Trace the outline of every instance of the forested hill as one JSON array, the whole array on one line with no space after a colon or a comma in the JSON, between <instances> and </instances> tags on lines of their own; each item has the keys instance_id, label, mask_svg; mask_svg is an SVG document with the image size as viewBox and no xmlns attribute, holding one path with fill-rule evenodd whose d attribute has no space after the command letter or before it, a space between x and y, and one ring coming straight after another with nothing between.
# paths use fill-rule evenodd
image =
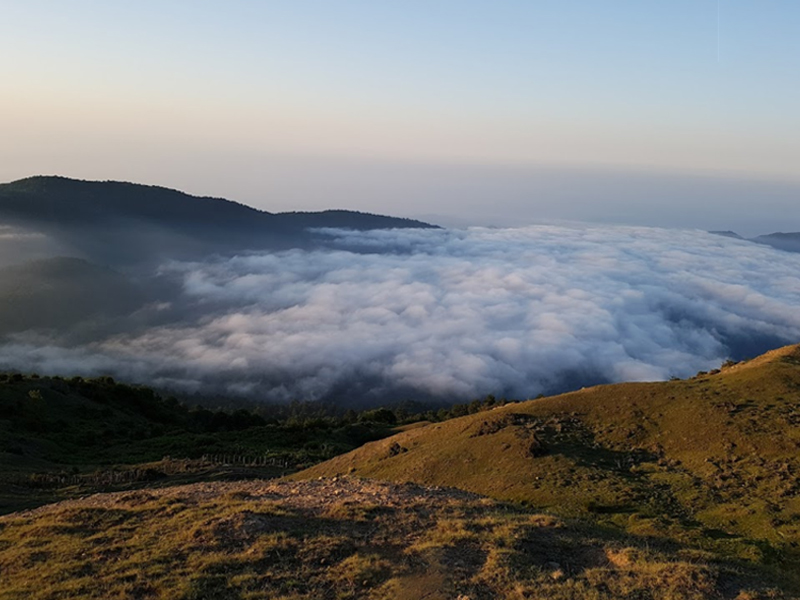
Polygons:
<instances>
[{"instance_id":1,"label":"forested hill","mask_svg":"<svg viewBox=\"0 0 800 600\"><path fill-rule=\"evenodd\" d=\"M87 181L51 176L36 176L0 185L0 223L19 225L44 233L91 257L103 256L128 261L144 256L179 257L209 252L308 246L314 240L309 228L337 227L354 229L431 228L435 226L416 220L342 210L311 212L268 213L226 199L193 196L168 188L113 181Z\"/></svg>"},{"instance_id":2,"label":"forested hill","mask_svg":"<svg viewBox=\"0 0 800 600\"><path fill-rule=\"evenodd\" d=\"M169 188L114 181L86 181L54 176L36 176L0 185L0 215L17 217L32 221L85 222L99 222L121 219L135 219L172 227L183 228L200 226L212 229L227 227L243 227L256 231L277 231L298 230L308 227L347 227L356 229L429 227L435 227L422 221L343 210L331 210L316 212L269 213L226 199L194 196Z\"/></svg>"}]
</instances>

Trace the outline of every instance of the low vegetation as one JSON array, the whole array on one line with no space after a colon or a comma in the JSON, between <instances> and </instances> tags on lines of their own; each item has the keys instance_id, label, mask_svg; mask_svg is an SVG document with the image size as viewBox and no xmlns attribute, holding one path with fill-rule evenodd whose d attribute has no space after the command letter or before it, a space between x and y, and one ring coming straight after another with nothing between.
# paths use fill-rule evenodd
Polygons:
<instances>
[{"instance_id":1,"label":"low vegetation","mask_svg":"<svg viewBox=\"0 0 800 600\"><path fill-rule=\"evenodd\" d=\"M241 408L211 409L198 406L191 409L174 398L160 396L149 388L122 384L110 378L51 378L18 374L0 374L0 513L37 506L44 503L100 491L231 478L274 477L323 461L373 440L391 435L398 423L395 413L384 408L335 415L326 413L320 405L295 403L282 407L261 406L261 413Z\"/></svg>"}]
</instances>

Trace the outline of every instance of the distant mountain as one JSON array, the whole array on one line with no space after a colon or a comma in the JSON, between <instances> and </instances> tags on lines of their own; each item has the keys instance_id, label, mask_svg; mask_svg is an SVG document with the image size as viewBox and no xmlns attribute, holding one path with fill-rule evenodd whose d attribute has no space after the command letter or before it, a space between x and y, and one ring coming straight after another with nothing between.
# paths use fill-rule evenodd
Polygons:
<instances>
[{"instance_id":1,"label":"distant mountain","mask_svg":"<svg viewBox=\"0 0 800 600\"><path fill-rule=\"evenodd\" d=\"M793 252L800 252L800 232L790 233L782 233L779 232L766 235L762 235L752 239L751 241L758 243L769 245L778 249Z\"/></svg>"},{"instance_id":2,"label":"distant mountain","mask_svg":"<svg viewBox=\"0 0 800 600\"><path fill-rule=\"evenodd\" d=\"M792 252L800 252L800 232L786 233L778 232L759 236L752 238L746 238L732 231L709 231L709 233L722 236L771 246L777 249Z\"/></svg>"},{"instance_id":3,"label":"distant mountain","mask_svg":"<svg viewBox=\"0 0 800 600\"><path fill-rule=\"evenodd\" d=\"M742 236L735 232L728 230L726 231L708 231L712 234L730 238L744 240Z\"/></svg>"},{"instance_id":4,"label":"distant mountain","mask_svg":"<svg viewBox=\"0 0 800 600\"><path fill-rule=\"evenodd\" d=\"M183 257L203 253L313 245L314 237L307 229L329 227L358 229L409 228L430 228L435 226L420 221L342 210L311 212L268 213L226 199L193 196L168 188L113 181L85 181L53 176L38 176L0 185L0 222L12 223L43 232L77 249L89 257L107 262L131 262L144 258Z\"/></svg>"}]
</instances>

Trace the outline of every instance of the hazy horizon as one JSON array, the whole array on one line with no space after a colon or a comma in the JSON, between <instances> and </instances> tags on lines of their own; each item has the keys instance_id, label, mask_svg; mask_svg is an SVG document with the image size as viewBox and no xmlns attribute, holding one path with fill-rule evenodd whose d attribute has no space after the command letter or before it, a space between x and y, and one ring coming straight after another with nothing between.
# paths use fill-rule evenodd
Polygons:
<instances>
[{"instance_id":1,"label":"hazy horizon","mask_svg":"<svg viewBox=\"0 0 800 600\"><path fill-rule=\"evenodd\" d=\"M219 197L270 212L315 211L343 209L417 219L444 227L519 227L548 224L558 225L583 224L627 225L712 231L734 231L747 238L769 233L800 231L800 211L793 210L800 196L800 183L693 174L612 169L576 169L561 167L467 167L463 165L435 165L372 163L367 166L347 161L339 164L337 169L320 166L315 183L290 175L272 185L281 192L268 199L233 182L229 190L210 191L201 185L174 186L150 181L128 181L138 184L172 188L196 196ZM754 202L756 210L742 211L731 210L731 205ZM337 202L328 191L337 184L346 200ZM12 180L42 175L80 179L67 174L35 173Z\"/></svg>"},{"instance_id":2,"label":"hazy horizon","mask_svg":"<svg viewBox=\"0 0 800 600\"><path fill-rule=\"evenodd\" d=\"M395 5L362 1L288 3L140 2L133 6L87 0L68 4L41 0L3 4L0 73L8 84L0 102L0 180L9 181L36 174L139 182L228 198L270 211L345 208L429 219L452 225L522 225L566 220L705 229L734 229L745 235L800 229L799 116L800 84L794 76L800 60L800 6L787 0L765 4L742 0L683 0L663 5L622 0L602 4L585 0L562 2L413 2Z\"/></svg>"}]
</instances>

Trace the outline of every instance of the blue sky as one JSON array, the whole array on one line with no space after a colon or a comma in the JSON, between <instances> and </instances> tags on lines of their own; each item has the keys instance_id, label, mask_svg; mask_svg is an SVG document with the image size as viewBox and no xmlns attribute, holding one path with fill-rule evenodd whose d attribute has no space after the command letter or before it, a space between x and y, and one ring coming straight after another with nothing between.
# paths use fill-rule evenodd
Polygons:
<instances>
[{"instance_id":1,"label":"blue sky","mask_svg":"<svg viewBox=\"0 0 800 600\"><path fill-rule=\"evenodd\" d=\"M229 197L270 210L311 209L335 206L494 224L518 220L590 218L658 225L716 228L772 226L800 230L798 159L800 155L800 4L793 0L655 0L469 1L131 1L0 1L0 132L0 181L46 172L93 179L125 179ZM708 207L708 218L668 218L670 204ZM635 189L636 201L618 202Z\"/></svg>"}]
</instances>

